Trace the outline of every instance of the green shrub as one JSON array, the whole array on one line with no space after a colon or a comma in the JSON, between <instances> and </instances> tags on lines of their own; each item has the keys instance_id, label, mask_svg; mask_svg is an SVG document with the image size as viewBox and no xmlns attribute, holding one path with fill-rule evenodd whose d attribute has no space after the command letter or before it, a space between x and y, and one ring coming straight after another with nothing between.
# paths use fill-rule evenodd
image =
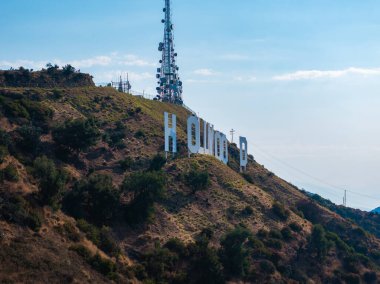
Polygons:
<instances>
[{"instance_id":1,"label":"green shrub","mask_svg":"<svg viewBox=\"0 0 380 284\"><path fill-rule=\"evenodd\" d=\"M263 239L268 237L269 236L269 232L267 230L261 229L260 229L257 234L257 236Z\"/></svg>"},{"instance_id":2,"label":"green shrub","mask_svg":"<svg viewBox=\"0 0 380 284\"><path fill-rule=\"evenodd\" d=\"M72 66L69 64L66 65L62 67L62 71L64 75L68 76L76 72L76 69Z\"/></svg>"},{"instance_id":3,"label":"green shrub","mask_svg":"<svg viewBox=\"0 0 380 284\"><path fill-rule=\"evenodd\" d=\"M0 180L4 180L12 182L17 182L19 179L19 175L17 169L13 164L10 164L2 170L0 172L0 176L1 174Z\"/></svg>"},{"instance_id":4,"label":"green shrub","mask_svg":"<svg viewBox=\"0 0 380 284\"><path fill-rule=\"evenodd\" d=\"M320 224L314 226L312 232L309 245L312 252L316 252L319 260L323 260L326 256L328 252L331 248L333 244L333 243L326 238L326 234L325 230Z\"/></svg>"},{"instance_id":5,"label":"green shrub","mask_svg":"<svg viewBox=\"0 0 380 284\"><path fill-rule=\"evenodd\" d=\"M9 133L1 129L0 130L0 144L1 146L5 146L7 149L8 147L11 143L11 138L9 134L7 134Z\"/></svg>"},{"instance_id":6,"label":"green shrub","mask_svg":"<svg viewBox=\"0 0 380 284\"><path fill-rule=\"evenodd\" d=\"M148 253L144 256L143 263L148 274L155 281L154 283L162 282L167 284L169 279L168 280L169 273L173 273L176 264L179 260L177 253L171 252L169 249L158 246L153 251Z\"/></svg>"},{"instance_id":7,"label":"green shrub","mask_svg":"<svg viewBox=\"0 0 380 284\"><path fill-rule=\"evenodd\" d=\"M11 195L2 195L0 198L2 201L0 208L0 218L8 222L28 227L37 232L41 226L42 222L42 218L40 214L35 210L31 206L28 201L23 198L23 197L19 195L15 195L9 194Z\"/></svg>"},{"instance_id":8,"label":"green shrub","mask_svg":"<svg viewBox=\"0 0 380 284\"><path fill-rule=\"evenodd\" d=\"M133 166L134 162L134 160L130 157L125 158L124 160L120 160L119 163L120 166L123 171L125 171L129 169Z\"/></svg>"},{"instance_id":9,"label":"green shrub","mask_svg":"<svg viewBox=\"0 0 380 284\"><path fill-rule=\"evenodd\" d=\"M117 269L116 264L110 260L102 258L99 254L94 254L96 255L92 256L91 252L85 247L82 245L74 245L69 248L69 249L76 252L78 254L83 257L90 266L97 271L111 279L113 279L116 277L116 273Z\"/></svg>"},{"instance_id":10,"label":"green shrub","mask_svg":"<svg viewBox=\"0 0 380 284\"><path fill-rule=\"evenodd\" d=\"M355 254L358 259L359 259L360 263L364 265L366 268L370 268L370 267L373 263L371 261L369 257L361 253L357 253Z\"/></svg>"},{"instance_id":11,"label":"green shrub","mask_svg":"<svg viewBox=\"0 0 380 284\"><path fill-rule=\"evenodd\" d=\"M243 178L248 182L252 184L254 183L254 181L252 177L252 176L247 173L242 173Z\"/></svg>"},{"instance_id":12,"label":"green shrub","mask_svg":"<svg viewBox=\"0 0 380 284\"><path fill-rule=\"evenodd\" d=\"M267 260L264 260L260 261L260 267L262 271L266 274L268 274L270 275L275 273L276 269L274 265L271 261Z\"/></svg>"},{"instance_id":13,"label":"green shrub","mask_svg":"<svg viewBox=\"0 0 380 284\"><path fill-rule=\"evenodd\" d=\"M329 240L334 242L336 246L336 248L345 252L346 253L353 253L354 251L354 249L347 244L336 234L332 232L327 232L326 234L326 238Z\"/></svg>"},{"instance_id":14,"label":"green shrub","mask_svg":"<svg viewBox=\"0 0 380 284\"><path fill-rule=\"evenodd\" d=\"M298 233L302 231L303 230L302 226L295 222L293 222L289 224L289 228L293 231Z\"/></svg>"},{"instance_id":15,"label":"green shrub","mask_svg":"<svg viewBox=\"0 0 380 284\"><path fill-rule=\"evenodd\" d=\"M100 132L96 125L94 120L90 119L85 120L81 119L74 120L69 120L58 126L53 129L52 134L54 141L59 145L67 148L71 150L76 152L85 151L90 147L96 144L100 137Z\"/></svg>"},{"instance_id":16,"label":"green shrub","mask_svg":"<svg viewBox=\"0 0 380 284\"><path fill-rule=\"evenodd\" d=\"M76 183L71 191L64 197L63 207L66 212L78 219L84 219L99 225L109 224L116 215L118 211L120 195L118 191L113 185L112 179L110 176L106 175L95 174Z\"/></svg>"},{"instance_id":17,"label":"green shrub","mask_svg":"<svg viewBox=\"0 0 380 284\"><path fill-rule=\"evenodd\" d=\"M34 125L42 128L46 130L48 124L51 120L53 116L53 111L48 107L39 102L38 102L20 97L16 99L5 98L0 102L2 106L5 115L12 120L15 120L19 122L29 122Z\"/></svg>"},{"instance_id":18,"label":"green shrub","mask_svg":"<svg viewBox=\"0 0 380 284\"><path fill-rule=\"evenodd\" d=\"M268 240L267 238L264 242L268 247L273 248L278 250L282 249L282 245L281 241L277 240L279 239L270 238Z\"/></svg>"},{"instance_id":19,"label":"green shrub","mask_svg":"<svg viewBox=\"0 0 380 284\"><path fill-rule=\"evenodd\" d=\"M106 142L112 147L116 147L120 149L126 148L125 147L123 140L126 138L127 130L126 126L122 123L121 122L117 122L116 124L116 128L114 129L107 129L105 135L104 133L103 140Z\"/></svg>"},{"instance_id":20,"label":"green shrub","mask_svg":"<svg viewBox=\"0 0 380 284\"><path fill-rule=\"evenodd\" d=\"M66 237L70 240L74 242L78 242L81 240L81 236L74 225L72 223L68 222L67 222L62 225L57 227L56 226L56 230L62 235Z\"/></svg>"},{"instance_id":21,"label":"green shrub","mask_svg":"<svg viewBox=\"0 0 380 284\"><path fill-rule=\"evenodd\" d=\"M317 204L314 202L307 200L303 200L297 203L297 209L301 211L306 219L315 224L321 223L321 211Z\"/></svg>"},{"instance_id":22,"label":"green shrub","mask_svg":"<svg viewBox=\"0 0 380 284\"><path fill-rule=\"evenodd\" d=\"M144 131L143 130L139 130L135 133L134 137L135 135L135 138L140 139L145 138L145 136L146 136Z\"/></svg>"},{"instance_id":23,"label":"green shrub","mask_svg":"<svg viewBox=\"0 0 380 284\"><path fill-rule=\"evenodd\" d=\"M369 271L364 273L363 278L365 282L365 283L372 284L378 283L377 282L377 276L376 272L372 271Z\"/></svg>"},{"instance_id":24,"label":"green shrub","mask_svg":"<svg viewBox=\"0 0 380 284\"><path fill-rule=\"evenodd\" d=\"M237 211L235 207L233 206L231 206L227 208L226 213L227 217L229 220L233 219L233 218L236 214L237 212L235 211Z\"/></svg>"},{"instance_id":25,"label":"green shrub","mask_svg":"<svg viewBox=\"0 0 380 284\"><path fill-rule=\"evenodd\" d=\"M1 101L5 116L7 116L9 118L24 118L28 120L30 119L30 116L28 112L25 108L20 102L19 100L15 101L7 99L4 99Z\"/></svg>"},{"instance_id":26,"label":"green shrub","mask_svg":"<svg viewBox=\"0 0 380 284\"><path fill-rule=\"evenodd\" d=\"M48 159L45 155L37 158L34 162L33 167L33 175L38 179L39 183L39 195L41 200L43 204L51 206L54 208L58 208L64 189L68 179L66 172L62 170L57 168L53 160Z\"/></svg>"},{"instance_id":27,"label":"green shrub","mask_svg":"<svg viewBox=\"0 0 380 284\"><path fill-rule=\"evenodd\" d=\"M8 149L8 147L4 146L0 146L0 164L4 162L5 157L9 154Z\"/></svg>"},{"instance_id":28,"label":"green shrub","mask_svg":"<svg viewBox=\"0 0 380 284\"><path fill-rule=\"evenodd\" d=\"M202 190L207 188L210 184L210 180L208 172L204 171L192 170L190 172L185 175L185 180L187 185L191 187L194 193L199 190Z\"/></svg>"},{"instance_id":29,"label":"green shrub","mask_svg":"<svg viewBox=\"0 0 380 284\"><path fill-rule=\"evenodd\" d=\"M361 254L356 253L352 253L344 258L343 261L343 265L345 269L349 272L354 273L359 273L360 269L360 265L362 264L367 267L368 267L370 263L370 259L367 257Z\"/></svg>"},{"instance_id":30,"label":"green shrub","mask_svg":"<svg viewBox=\"0 0 380 284\"><path fill-rule=\"evenodd\" d=\"M285 227L281 230L281 233L284 240L289 241L293 238L292 233L292 232L289 228Z\"/></svg>"},{"instance_id":31,"label":"green shrub","mask_svg":"<svg viewBox=\"0 0 380 284\"><path fill-rule=\"evenodd\" d=\"M251 216L254 212L253 208L251 206L247 206L242 210L241 214L244 216Z\"/></svg>"},{"instance_id":32,"label":"green shrub","mask_svg":"<svg viewBox=\"0 0 380 284\"><path fill-rule=\"evenodd\" d=\"M216 250L208 246L210 235L212 234L210 230L203 230L201 234L196 237L197 241L186 246L183 242L177 239L172 239L167 242L164 247L157 245L154 250L144 255L142 261L144 268L135 267L135 273L139 280L144 280L144 283L203 283L218 284L225 283L223 273L223 267L219 260Z\"/></svg>"},{"instance_id":33,"label":"green shrub","mask_svg":"<svg viewBox=\"0 0 380 284\"><path fill-rule=\"evenodd\" d=\"M80 244L76 244L69 247L70 250L74 251L82 257L87 260L91 258L91 254L90 250L89 250L84 246Z\"/></svg>"},{"instance_id":34,"label":"green shrub","mask_svg":"<svg viewBox=\"0 0 380 284\"><path fill-rule=\"evenodd\" d=\"M246 245L248 245L247 240L252 237L252 233L245 228L239 226L232 231L226 234L221 241L221 248L219 254L224 267L225 271L228 276L239 277L246 275L248 268L248 258L250 254L250 248Z\"/></svg>"},{"instance_id":35,"label":"green shrub","mask_svg":"<svg viewBox=\"0 0 380 284\"><path fill-rule=\"evenodd\" d=\"M281 265L281 264L277 266L277 270L284 276L288 278L291 276L292 272L292 266L290 265Z\"/></svg>"},{"instance_id":36,"label":"green shrub","mask_svg":"<svg viewBox=\"0 0 380 284\"><path fill-rule=\"evenodd\" d=\"M266 247L265 246L263 242L261 240L254 236L251 236L249 239L250 247L251 247L256 250L258 249L262 249Z\"/></svg>"},{"instance_id":37,"label":"green shrub","mask_svg":"<svg viewBox=\"0 0 380 284\"><path fill-rule=\"evenodd\" d=\"M23 151L31 154L35 154L37 151L40 145L40 143L41 129L37 127L29 125L25 125L16 129L16 145Z\"/></svg>"},{"instance_id":38,"label":"green shrub","mask_svg":"<svg viewBox=\"0 0 380 284\"><path fill-rule=\"evenodd\" d=\"M190 272L188 276L187 283L203 283L218 284L225 283L223 271L223 267L220 261L216 250L208 247L208 245L201 243L197 243L191 254Z\"/></svg>"},{"instance_id":39,"label":"green shrub","mask_svg":"<svg viewBox=\"0 0 380 284\"><path fill-rule=\"evenodd\" d=\"M87 222L83 219L81 219L77 221L77 225L80 230L85 233L87 238L92 241L95 245L108 254L113 255L111 256L116 256L120 253L120 249L115 241L112 236L109 228L104 226L100 229L97 227Z\"/></svg>"},{"instance_id":40,"label":"green shrub","mask_svg":"<svg viewBox=\"0 0 380 284\"><path fill-rule=\"evenodd\" d=\"M29 114L31 122L35 125L45 130L47 129L50 122L53 117L53 110L48 107L43 105L42 103L29 100L25 99L23 99L22 101L21 99L21 104L26 108Z\"/></svg>"},{"instance_id":41,"label":"green shrub","mask_svg":"<svg viewBox=\"0 0 380 284\"><path fill-rule=\"evenodd\" d=\"M166 163L166 158L161 155L157 154L157 155L152 158L154 159L152 159L149 167L149 171L158 171L162 169L162 168Z\"/></svg>"},{"instance_id":42,"label":"green shrub","mask_svg":"<svg viewBox=\"0 0 380 284\"><path fill-rule=\"evenodd\" d=\"M359 284L361 283L360 276L356 274L352 273L350 273L345 275L344 275L343 279L347 282L345 283L354 284Z\"/></svg>"},{"instance_id":43,"label":"green shrub","mask_svg":"<svg viewBox=\"0 0 380 284\"><path fill-rule=\"evenodd\" d=\"M109 278L114 278L115 273L117 269L116 266L116 264L110 260L102 258L99 254L96 254L96 255L89 259L89 264L96 270Z\"/></svg>"},{"instance_id":44,"label":"green shrub","mask_svg":"<svg viewBox=\"0 0 380 284\"><path fill-rule=\"evenodd\" d=\"M180 239L176 238L172 238L165 244L164 248L166 248L173 252L177 253L180 256L185 256L188 254L188 250L186 246Z\"/></svg>"},{"instance_id":45,"label":"green shrub","mask_svg":"<svg viewBox=\"0 0 380 284\"><path fill-rule=\"evenodd\" d=\"M291 205L290 210L303 219L305 218L303 212L297 209L297 207L293 206L292 207Z\"/></svg>"},{"instance_id":46,"label":"green shrub","mask_svg":"<svg viewBox=\"0 0 380 284\"><path fill-rule=\"evenodd\" d=\"M52 93L53 92L52 96L53 98L53 99L57 100L62 98L63 96L63 91L58 89L53 89Z\"/></svg>"},{"instance_id":47,"label":"green shrub","mask_svg":"<svg viewBox=\"0 0 380 284\"><path fill-rule=\"evenodd\" d=\"M352 232L354 235L355 236L361 238L361 237L365 237L367 234L365 230L360 227L358 227L354 229L353 228Z\"/></svg>"},{"instance_id":48,"label":"green shrub","mask_svg":"<svg viewBox=\"0 0 380 284\"><path fill-rule=\"evenodd\" d=\"M308 275L298 268L295 268L292 272L291 274L291 278L297 281L299 282L297 283L306 283L310 280L309 279Z\"/></svg>"},{"instance_id":49,"label":"green shrub","mask_svg":"<svg viewBox=\"0 0 380 284\"><path fill-rule=\"evenodd\" d=\"M277 202L275 202L272 207L272 210L273 212L280 220L285 221L287 220L290 214L290 211L284 207L284 205Z\"/></svg>"},{"instance_id":50,"label":"green shrub","mask_svg":"<svg viewBox=\"0 0 380 284\"><path fill-rule=\"evenodd\" d=\"M214 235L214 233L212 229L208 228L204 228L196 237L196 242L197 246L203 246L207 247L210 241Z\"/></svg>"},{"instance_id":51,"label":"green shrub","mask_svg":"<svg viewBox=\"0 0 380 284\"><path fill-rule=\"evenodd\" d=\"M281 241L282 237L282 236L281 232L275 229L272 229L269 233L269 237L276 239L280 239Z\"/></svg>"},{"instance_id":52,"label":"green shrub","mask_svg":"<svg viewBox=\"0 0 380 284\"><path fill-rule=\"evenodd\" d=\"M380 251L372 251L370 254L371 258L372 258L377 261L379 261L380 259Z\"/></svg>"},{"instance_id":53,"label":"green shrub","mask_svg":"<svg viewBox=\"0 0 380 284\"><path fill-rule=\"evenodd\" d=\"M120 189L127 194L131 194L133 197L132 201L126 206L126 218L129 223L140 223L145 221L149 219L153 216L154 210L154 203L160 200L164 197L165 193L165 186L166 180L163 174L159 172L148 172L144 173L136 173L126 177Z\"/></svg>"}]
</instances>

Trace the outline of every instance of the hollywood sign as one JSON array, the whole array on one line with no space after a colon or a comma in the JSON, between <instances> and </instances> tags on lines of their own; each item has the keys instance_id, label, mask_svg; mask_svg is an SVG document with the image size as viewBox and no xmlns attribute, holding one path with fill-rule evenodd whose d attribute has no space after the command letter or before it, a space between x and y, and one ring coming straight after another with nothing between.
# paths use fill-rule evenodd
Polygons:
<instances>
[{"instance_id":1,"label":"hollywood sign","mask_svg":"<svg viewBox=\"0 0 380 284\"><path fill-rule=\"evenodd\" d=\"M189 156L192 154L202 154L215 156L219 160L225 164L228 164L228 141L226 136L224 133L215 130L213 125L196 116L192 115L187 118L187 143ZM164 112L165 138L165 153L177 153L177 142L176 119L176 115ZM246 137L239 137L240 151L240 167L241 171L245 170L248 162L247 141Z\"/></svg>"}]
</instances>

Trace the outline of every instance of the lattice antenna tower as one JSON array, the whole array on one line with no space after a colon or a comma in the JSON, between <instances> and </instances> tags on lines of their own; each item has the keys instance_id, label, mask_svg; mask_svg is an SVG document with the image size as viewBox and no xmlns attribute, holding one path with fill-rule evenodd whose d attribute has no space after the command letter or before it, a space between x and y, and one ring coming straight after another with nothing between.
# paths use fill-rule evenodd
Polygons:
<instances>
[{"instance_id":1,"label":"lattice antenna tower","mask_svg":"<svg viewBox=\"0 0 380 284\"><path fill-rule=\"evenodd\" d=\"M162 10L165 14L165 19L162 19L162 23L164 24L164 38L163 42L160 42L158 49L162 54L162 58L160 61L161 67L157 69L157 76L158 82L157 93L158 91L157 99L163 101L181 105L183 104L182 93L182 82L178 74L179 67L176 64L176 60L177 54L174 49L174 45L173 26L171 16L170 0L165 0L165 8Z\"/></svg>"},{"instance_id":2,"label":"lattice antenna tower","mask_svg":"<svg viewBox=\"0 0 380 284\"><path fill-rule=\"evenodd\" d=\"M130 93L131 87L131 85L129 81L128 74L127 75L127 79L126 81L122 79L122 76L120 76L120 78L118 82L115 82L111 81L111 85L120 92L129 93Z\"/></svg>"}]
</instances>

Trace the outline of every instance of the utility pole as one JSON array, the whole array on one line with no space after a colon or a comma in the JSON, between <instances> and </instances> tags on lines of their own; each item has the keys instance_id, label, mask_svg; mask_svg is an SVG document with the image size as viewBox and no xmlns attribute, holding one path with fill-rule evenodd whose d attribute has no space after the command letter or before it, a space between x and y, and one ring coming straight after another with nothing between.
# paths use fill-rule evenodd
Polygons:
<instances>
[{"instance_id":1,"label":"utility pole","mask_svg":"<svg viewBox=\"0 0 380 284\"><path fill-rule=\"evenodd\" d=\"M347 191L348 190L344 190L343 205L345 208L347 205L347 193L346 195Z\"/></svg>"},{"instance_id":2,"label":"utility pole","mask_svg":"<svg viewBox=\"0 0 380 284\"><path fill-rule=\"evenodd\" d=\"M233 129L232 128L230 132L231 136L231 145L233 143L234 135L235 132L237 132Z\"/></svg>"}]
</instances>

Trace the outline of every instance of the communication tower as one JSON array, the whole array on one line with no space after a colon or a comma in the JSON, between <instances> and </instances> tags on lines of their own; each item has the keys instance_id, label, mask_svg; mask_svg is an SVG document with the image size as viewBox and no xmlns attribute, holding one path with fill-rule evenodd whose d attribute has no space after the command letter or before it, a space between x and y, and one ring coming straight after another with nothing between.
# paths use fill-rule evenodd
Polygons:
<instances>
[{"instance_id":1,"label":"communication tower","mask_svg":"<svg viewBox=\"0 0 380 284\"><path fill-rule=\"evenodd\" d=\"M122 79L121 75L120 78L118 82L111 82L112 87L113 87L119 91L120 92L128 93L129 94L131 89L131 85L129 81L128 74L127 75L127 80L122 80Z\"/></svg>"},{"instance_id":2,"label":"communication tower","mask_svg":"<svg viewBox=\"0 0 380 284\"><path fill-rule=\"evenodd\" d=\"M158 80L158 86L156 89L158 94L155 100L160 100L164 102L168 102L181 105L183 104L182 93L182 82L178 74L179 67L176 64L176 60L177 54L174 49L174 43L173 26L171 17L170 0L165 0L165 8L162 10L165 14L165 18L161 21L164 25L164 38L163 42L160 42L158 49L162 54L162 58L160 61L161 67L157 69L157 73L156 77Z\"/></svg>"}]
</instances>

